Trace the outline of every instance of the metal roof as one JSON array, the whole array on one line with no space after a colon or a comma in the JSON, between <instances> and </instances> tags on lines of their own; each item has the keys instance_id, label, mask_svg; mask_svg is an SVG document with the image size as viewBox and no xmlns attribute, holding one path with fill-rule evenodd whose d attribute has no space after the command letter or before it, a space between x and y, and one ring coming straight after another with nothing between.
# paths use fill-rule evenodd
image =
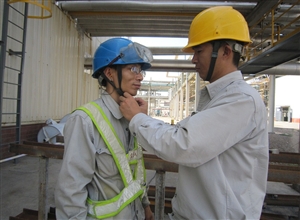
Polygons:
<instances>
[{"instance_id":1,"label":"metal roof","mask_svg":"<svg viewBox=\"0 0 300 220\"><path fill-rule=\"evenodd\" d=\"M263 71L282 64L299 65L296 61L300 56L300 0L242 0L220 1L209 0L205 1L199 1L193 0L187 1L169 0L159 1L155 0L149 1L128 0L124 1L115 1L91 0L85 1L71 0L56 0L56 5L66 12L76 23L77 27L92 37L95 36L126 36L131 37L135 36L158 37L188 37L189 28L192 20L197 14L208 7L220 5L228 5L232 6L243 14L249 25L251 39L253 42L250 47L245 61L241 63L240 68L244 74L257 74ZM156 71L165 71L188 72L193 71L193 65L187 62L191 61L167 60L154 60L151 70ZM177 55L182 54L179 48L151 48L154 55L163 54L170 54ZM289 75L289 68L281 74ZM89 67L89 60L87 59L86 67Z\"/></svg>"}]
</instances>

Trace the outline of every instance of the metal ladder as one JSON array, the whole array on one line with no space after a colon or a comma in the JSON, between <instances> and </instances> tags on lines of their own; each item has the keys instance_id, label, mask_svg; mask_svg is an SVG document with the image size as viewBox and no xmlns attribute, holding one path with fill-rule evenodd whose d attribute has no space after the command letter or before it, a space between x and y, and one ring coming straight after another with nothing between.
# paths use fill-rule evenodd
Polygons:
<instances>
[{"instance_id":1,"label":"metal ladder","mask_svg":"<svg viewBox=\"0 0 300 220\"><path fill-rule=\"evenodd\" d=\"M0 129L0 147L8 146L11 143L20 143L21 139L21 111L22 79L24 66L25 52L26 35L28 11L28 3L22 4L9 4L4 0L3 6L2 35L0 41L0 95L0 120L1 124Z\"/></svg>"}]
</instances>

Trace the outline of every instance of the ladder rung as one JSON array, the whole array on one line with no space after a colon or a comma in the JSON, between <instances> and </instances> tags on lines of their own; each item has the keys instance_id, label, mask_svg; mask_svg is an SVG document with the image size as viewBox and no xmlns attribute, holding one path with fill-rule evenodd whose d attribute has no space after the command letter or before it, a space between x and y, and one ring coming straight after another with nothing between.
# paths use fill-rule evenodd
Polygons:
<instances>
[{"instance_id":1,"label":"ladder rung","mask_svg":"<svg viewBox=\"0 0 300 220\"><path fill-rule=\"evenodd\" d=\"M9 7L24 17L25 17L23 13L15 8L11 5L9 3Z\"/></svg>"},{"instance_id":2,"label":"ladder rung","mask_svg":"<svg viewBox=\"0 0 300 220\"><path fill-rule=\"evenodd\" d=\"M13 85L20 86L22 84L8 82L6 81L5 81L2 83Z\"/></svg>"},{"instance_id":3,"label":"ladder rung","mask_svg":"<svg viewBox=\"0 0 300 220\"><path fill-rule=\"evenodd\" d=\"M18 73L20 73L20 70L7 66L5 66L5 68L15 71Z\"/></svg>"},{"instance_id":4,"label":"ladder rung","mask_svg":"<svg viewBox=\"0 0 300 220\"><path fill-rule=\"evenodd\" d=\"M11 35L7 35L7 37L21 44L23 44L22 41L19 40L10 36Z\"/></svg>"},{"instance_id":5,"label":"ladder rung","mask_svg":"<svg viewBox=\"0 0 300 220\"><path fill-rule=\"evenodd\" d=\"M21 113L2 113L2 115L19 115Z\"/></svg>"},{"instance_id":6,"label":"ladder rung","mask_svg":"<svg viewBox=\"0 0 300 220\"><path fill-rule=\"evenodd\" d=\"M8 55L18 55L16 56L21 55L24 53L21 51L14 51L10 49L9 49L8 53L10 54Z\"/></svg>"},{"instance_id":7,"label":"ladder rung","mask_svg":"<svg viewBox=\"0 0 300 220\"><path fill-rule=\"evenodd\" d=\"M21 99L17 98L7 97L3 97L3 99L10 100L17 100L17 101Z\"/></svg>"},{"instance_id":8,"label":"ladder rung","mask_svg":"<svg viewBox=\"0 0 300 220\"><path fill-rule=\"evenodd\" d=\"M25 29L15 23L9 20L8 21L8 22L22 30L23 30Z\"/></svg>"}]
</instances>

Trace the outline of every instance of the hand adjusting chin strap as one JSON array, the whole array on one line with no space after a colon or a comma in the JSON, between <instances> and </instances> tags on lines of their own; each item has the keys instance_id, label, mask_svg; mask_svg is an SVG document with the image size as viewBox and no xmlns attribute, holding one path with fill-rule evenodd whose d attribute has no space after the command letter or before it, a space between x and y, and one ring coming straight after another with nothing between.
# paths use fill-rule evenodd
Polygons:
<instances>
[{"instance_id":1,"label":"hand adjusting chin strap","mask_svg":"<svg viewBox=\"0 0 300 220\"><path fill-rule=\"evenodd\" d=\"M212 74L214 70L216 59L217 59L218 51L221 45L221 41L213 41L212 44L213 45L213 49L211 57L210 65L205 81L210 81L212 76Z\"/></svg>"}]
</instances>

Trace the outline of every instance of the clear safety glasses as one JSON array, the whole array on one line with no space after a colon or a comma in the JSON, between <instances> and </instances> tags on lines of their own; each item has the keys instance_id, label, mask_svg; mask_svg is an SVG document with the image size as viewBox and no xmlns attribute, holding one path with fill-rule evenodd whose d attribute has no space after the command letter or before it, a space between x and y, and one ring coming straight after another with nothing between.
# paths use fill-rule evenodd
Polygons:
<instances>
[{"instance_id":1,"label":"clear safety glasses","mask_svg":"<svg viewBox=\"0 0 300 220\"><path fill-rule=\"evenodd\" d=\"M132 73L135 73L136 75L140 74L144 77L143 78L146 76L146 72L145 71L140 69L140 68L136 66L132 66L134 67L130 67L132 68L130 69Z\"/></svg>"},{"instance_id":2,"label":"clear safety glasses","mask_svg":"<svg viewBox=\"0 0 300 220\"><path fill-rule=\"evenodd\" d=\"M120 54L109 63L108 66L111 65L120 59L125 63L135 63L135 62L139 63L141 60L141 58L143 62L150 63L153 59L153 57L151 51L146 47L142 45L135 42L134 42L132 43L131 43L127 46L120 49Z\"/></svg>"}]
</instances>

